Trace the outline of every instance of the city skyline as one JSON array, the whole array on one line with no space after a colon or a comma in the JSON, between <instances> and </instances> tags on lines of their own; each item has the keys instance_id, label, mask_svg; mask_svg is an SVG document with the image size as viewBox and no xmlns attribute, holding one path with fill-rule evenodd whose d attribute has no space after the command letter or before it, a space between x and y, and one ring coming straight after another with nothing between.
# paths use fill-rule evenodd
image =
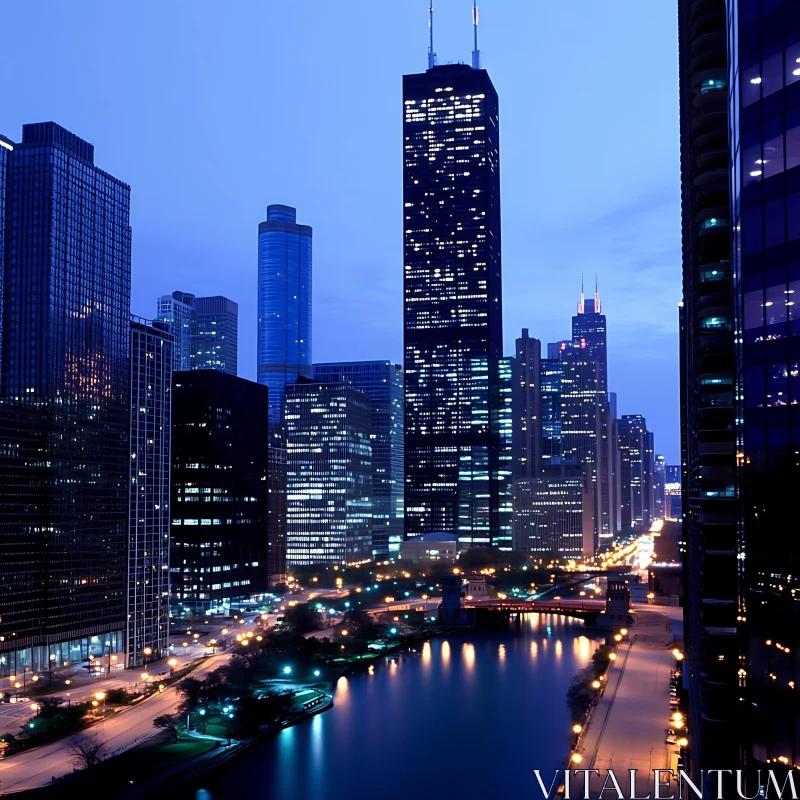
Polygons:
<instances>
[{"instance_id":1,"label":"city skyline","mask_svg":"<svg viewBox=\"0 0 800 800\"><path fill-rule=\"evenodd\" d=\"M321 103L331 132L316 133L300 107L276 131L264 132L262 112L242 94L227 95L203 66L176 74L187 90L179 101L155 85L160 72L176 69L169 55L152 65L119 63L122 82L139 81L153 102L135 119L113 100L99 116L78 100L102 88L102 75L61 98L36 76L38 65L10 86L0 130L13 139L23 122L53 119L93 141L110 171L133 185L132 224L135 229L133 312L150 317L152 298L180 286L204 295L224 294L240 304L240 375L255 379L255 293L253 232L269 203L285 203L301 208L303 222L315 227L315 361L401 359L402 254L395 200L399 193L396 145L400 140L400 75L425 68L427 8L379 9L358 2L345 10L319 9L322 24L311 29L312 49L268 96L279 108L295 92L306 94L312 107ZM648 391L656 382L677 380L678 217L676 93L671 8L640 10L625 2L612 17L591 8L580 20L575 12L540 9L542 27L580 42L601 35L615 45L594 54L605 66L588 75L576 64L560 64L560 78L551 87L531 79L558 53L532 23L532 12L521 3L498 4L490 0L481 7L481 52L500 94L503 120L504 355L509 355L522 326L543 342L565 338L581 274L598 275L605 309L614 320L609 330L609 383L620 396L620 414L642 413L652 424L668 462L678 462L677 393ZM620 121L596 140L592 158L581 158L579 170L571 161L589 116L601 113L600 73L620 73L622 61L646 57L657 73L629 78L659 101L642 118L615 104L607 115ZM336 60L336 78L366 58L373 62L365 89L377 107L366 131L371 168L354 167L355 143L347 141L346 110L326 99L332 78L315 81ZM213 48L213 68L223 76L233 69L247 93L256 71L246 47L232 44L227 20L189 15L187 22L193 34L206 41L221 26L221 48ZM469 4L446 0L436 7L439 62L470 60ZM563 88L579 94L584 109L560 139L561 158L540 157L550 146L550 137L530 128L532 108L527 86L536 85L536 102L565 115ZM281 28L292 42L303 11L284 8L256 13L259 28L272 38ZM234 117L244 139L234 149L217 147L224 135L216 121L222 116ZM145 21L125 16L129 51L137 49ZM536 59L519 59L523 30L533 31ZM46 39L69 23L56 12L44 20ZM112 24L118 13L98 5L97 26ZM75 53L75 74L89 76L92 64ZM289 60L286 45L276 39L271 58ZM334 51L320 32L330 28L340 35ZM163 29L169 35L179 18L167 9ZM160 146L140 148L132 144L150 140L159 129ZM636 23L651 37L623 36ZM9 23L27 18L27 10L11 9ZM193 80L201 82L208 98L199 103ZM629 17L640 21L616 31L616 23ZM644 141L652 130L664 131L657 143ZM356 298L347 288L356 283L365 288ZM544 179L548 192L528 191ZM178 39L175 59L189 45ZM614 157L624 147L624 164Z\"/></svg>"}]
</instances>

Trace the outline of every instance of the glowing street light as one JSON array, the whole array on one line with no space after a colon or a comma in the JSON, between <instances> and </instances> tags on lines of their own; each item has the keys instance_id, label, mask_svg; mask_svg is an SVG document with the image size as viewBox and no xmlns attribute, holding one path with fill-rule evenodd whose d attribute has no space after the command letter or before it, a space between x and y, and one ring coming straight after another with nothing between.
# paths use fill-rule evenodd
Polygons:
<instances>
[{"instance_id":1,"label":"glowing street light","mask_svg":"<svg viewBox=\"0 0 800 800\"><path fill-rule=\"evenodd\" d=\"M583 727L579 724L575 724L572 728L573 733L577 735L581 733Z\"/></svg>"},{"instance_id":2,"label":"glowing street light","mask_svg":"<svg viewBox=\"0 0 800 800\"><path fill-rule=\"evenodd\" d=\"M680 748L687 748L689 743L687 738L683 737L683 738L678 739L677 743Z\"/></svg>"},{"instance_id":3,"label":"glowing street light","mask_svg":"<svg viewBox=\"0 0 800 800\"><path fill-rule=\"evenodd\" d=\"M578 764L582 762L582 758L581 754L577 753L573 753L571 757L571 759L574 763Z\"/></svg>"},{"instance_id":4,"label":"glowing street light","mask_svg":"<svg viewBox=\"0 0 800 800\"><path fill-rule=\"evenodd\" d=\"M292 672L292 668L289 666L285 666L283 669L283 673L286 675L290 675Z\"/></svg>"},{"instance_id":5,"label":"glowing street light","mask_svg":"<svg viewBox=\"0 0 800 800\"><path fill-rule=\"evenodd\" d=\"M591 685L593 689L598 690L599 690L601 686L601 682L598 680L594 680Z\"/></svg>"},{"instance_id":6,"label":"glowing street light","mask_svg":"<svg viewBox=\"0 0 800 800\"><path fill-rule=\"evenodd\" d=\"M609 656L609 660L613 662L613 661L617 660L617 654L615 653L610 653Z\"/></svg>"}]
</instances>

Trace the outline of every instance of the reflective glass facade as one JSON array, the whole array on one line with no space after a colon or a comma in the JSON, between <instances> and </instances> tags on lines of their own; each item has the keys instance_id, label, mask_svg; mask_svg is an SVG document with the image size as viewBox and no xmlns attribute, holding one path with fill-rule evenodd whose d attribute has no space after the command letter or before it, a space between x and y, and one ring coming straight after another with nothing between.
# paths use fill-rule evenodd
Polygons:
<instances>
[{"instance_id":1,"label":"reflective glass facade","mask_svg":"<svg viewBox=\"0 0 800 800\"><path fill-rule=\"evenodd\" d=\"M238 304L222 296L200 297L184 292L176 291L169 295L164 295L157 301L157 319L168 326L176 341L176 347L173 359L173 371L213 369L237 376L238 354Z\"/></svg>"},{"instance_id":2,"label":"reflective glass facade","mask_svg":"<svg viewBox=\"0 0 800 800\"><path fill-rule=\"evenodd\" d=\"M372 555L398 553L403 537L404 462L403 396L403 380L402 367L387 361L347 362L314 364L314 379L326 383L339 382L346 383L367 396L371 407L371 441L373 482L372 495Z\"/></svg>"},{"instance_id":3,"label":"reflective glass facade","mask_svg":"<svg viewBox=\"0 0 800 800\"><path fill-rule=\"evenodd\" d=\"M560 359L541 359L540 365L542 433L542 468L561 463L561 381L562 371Z\"/></svg>"},{"instance_id":4,"label":"reflective glass facade","mask_svg":"<svg viewBox=\"0 0 800 800\"><path fill-rule=\"evenodd\" d=\"M800 480L800 141L800 9L797 2L774 0L732 0L728 3L729 127L731 143L731 200L729 217L733 233L734 327L738 331L736 383L738 389L737 440L740 511L739 565L743 564L742 595L734 622L740 633L740 657L747 675L739 675L740 718L746 764L752 772L781 763L800 768L800 713L795 686L800 678L800 544L797 533L795 497ZM735 551L733 546L728 581L736 586ZM731 373L714 375L729 382Z\"/></svg>"},{"instance_id":5,"label":"reflective glass facade","mask_svg":"<svg viewBox=\"0 0 800 800\"><path fill-rule=\"evenodd\" d=\"M258 382L269 387L270 403L270 422L280 423L281 408L286 386L301 377L310 379L312 367L312 227L296 223L296 209L283 205L270 205L267 209L267 220L258 225L258 329L257 334Z\"/></svg>"},{"instance_id":6,"label":"reflective glass facade","mask_svg":"<svg viewBox=\"0 0 800 800\"><path fill-rule=\"evenodd\" d=\"M498 382L499 400L497 425L500 437L500 452L498 462L498 494L499 510L498 533L493 545L502 550L511 550L513 545L513 473L514 391L515 387L514 376L514 358L503 358L498 361L499 378Z\"/></svg>"},{"instance_id":7,"label":"reflective glass facade","mask_svg":"<svg viewBox=\"0 0 800 800\"><path fill-rule=\"evenodd\" d=\"M128 555L128 583L126 649L128 667L142 666L150 658L159 658L167 652L169 632L170 484L171 388L174 338L163 323L134 318L131 323L130 424L130 513ZM147 647L153 652L144 654Z\"/></svg>"},{"instance_id":8,"label":"reflective glass facade","mask_svg":"<svg viewBox=\"0 0 800 800\"><path fill-rule=\"evenodd\" d=\"M542 413L543 391L541 384L541 341L529 336L528 329L523 329L521 337L516 340L515 357L513 361L513 452L512 471L515 479L537 477L542 470Z\"/></svg>"},{"instance_id":9,"label":"reflective glass facade","mask_svg":"<svg viewBox=\"0 0 800 800\"><path fill-rule=\"evenodd\" d=\"M7 165L9 153L13 148L13 142L6 137L0 135L0 348L2 348L3 287L4 260L5 224L6 182ZM0 359L0 371L2 368L2 364Z\"/></svg>"},{"instance_id":10,"label":"reflective glass facade","mask_svg":"<svg viewBox=\"0 0 800 800\"><path fill-rule=\"evenodd\" d=\"M462 546L498 544L500 537L499 461L501 452L499 371L498 363L502 355L502 326L498 98L487 72L464 65L438 66L403 79L404 303L405 440L406 452L405 523L407 537L442 531L456 534Z\"/></svg>"},{"instance_id":11,"label":"reflective glass facade","mask_svg":"<svg viewBox=\"0 0 800 800\"><path fill-rule=\"evenodd\" d=\"M39 512L33 505L17 505L16 529L36 533L34 549L20 558L36 560L43 590L29 601L36 604L37 627L28 638L34 654L46 646L57 663L86 645L118 649L126 621L126 559L128 536L130 325L130 266L129 187L95 166L93 146L52 122L24 126L22 142L7 152L2 377L0 393L6 402L22 403L43 414L51 434L45 443L48 468L41 474L40 503L53 510L46 525L40 525ZM9 629L3 613L1 651L12 637L19 648L22 635Z\"/></svg>"},{"instance_id":12,"label":"reflective glass facade","mask_svg":"<svg viewBox=\"0 0 800 800\"><path fill-rule=\"evenodd\" d=\"M268 538L268 390L255 383L215 370L197 370L173 375L171 513L172 550L171 554L172 598L178 613L235 608L244 600L262 595L269 590L270 544Z\"/></svg>"},{"instance_id":13,"label":"reflective glass facade","mask_svg":"<svg viewBox=\"0 0 800 800\"><path fill-rule=\"evenodd\" d=\"M575 461L585 470L595 498L594 516L595 532L595 549L599 542L601 512L600 508L598 484L600 445L602 396L598 384L598 363L589 357L586 346L569 343L560 350L561 376L561 433L562 461Z\"/></svg>"},{"instance_id":14,"label":"reflective glass facade","mask_svg":"<svg viewBox=\"0 0 800 800\"><path fill-rule=\"evenodd\" d=\"M287 441L287 565L302 565L328 563L351 563L370 559L372 555L372 494L373 480L370 437L372 412L366 395L343 383L317 383L305 381L286 387L285 421Z\"/></svg>"},{"instance_id":15,"label":"reflective glass facade","mask_svg":"<svg viewBox=\"0 0 800 800\"><path fill-rule=\"evenodd\" d=\"M618 423L619 438L618 443L621 460L621 486L622 494L621 519L623 531L629 531L632 527L644 524L646 483L645 476L646 446L647 433L645 419L639 415L624 415Z\"/></svg>"}]
</instances>

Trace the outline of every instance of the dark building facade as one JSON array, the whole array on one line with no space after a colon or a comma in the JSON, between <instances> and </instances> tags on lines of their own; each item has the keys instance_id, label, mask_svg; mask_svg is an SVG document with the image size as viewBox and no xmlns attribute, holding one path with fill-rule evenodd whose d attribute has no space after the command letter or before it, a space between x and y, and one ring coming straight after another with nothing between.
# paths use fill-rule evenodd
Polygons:
<instances>
[{"instance_id":1,"label":"dark building facade","mask_svg":"<svg viewBox=\"0 0 800 800\"><path fill-rule=\"evenodd\" d=\"M128 579L126 643L127 666L142 666L151 658L159 658L166 654L169 642L170 487L171 389L174 337L163 323L134 318L131 322L130 422L130 510L127 575Z\"/></svg>"},{"instance_id":2,"label":"dark building facade","mask_svg":"<svg viewBox=\"0 0 800 800\"><path fill-rule=\"evenodd\" d=\"M516 340L515 357L513 361L513 387L512 400L513 416L512 439L512 474L514 478L536 478L542 470L542 424L541 343L538 339L531 338L527 329L523 329L521 337Z\"/></svg>"},{"instance_id":3,"label":"dark building facade","mask_svg":"<svg viewBox=\"0 0 800 800\"><path fill-rule=\"evenodd\" d=\"M21 142L3 150L7 161L3 299L2 378L0 393L5 403L22 404L46 420L46 466L40 469L40 503L51 510L46 525L41 526L40 511L27 503L13 505L20 518L9 520L12 530L24 531L32 549L18 557L37 561L42 588L34 602L39 623L24 635L8 627L15 615L2 614L0 651L14 649L18 670L40 667L122 651L126 616L126 560L128 536L130 323L131 230L129 224L129 187L94 165L94 147L53 122L25 125Z\"/></svg>"},{"instance_id":4,"label":"dark building facade","mask_svg":"<svg viewBox=\"0 0 800 800\"><path fill-rule=\"evenodd\" d=\"M268 390L257 384L214 369L174 373L172 405L172 473L171 482L172 550L171 554L172 600L178 614L237 608L247 599L263 595L270 586L271 543L268 536Z\"/></svg>"},{"instance_id":5,"label":"dark building facade","mask_svg":"<svg viewBox=\"0 0 800 800\"><path fill-rule=\"evenodd\" d=\"M7 166L9 154L13 149L13 142L5 136L0 135L0 353L2 348L3 286L5 239L5 216L6 194L6 180ZM2 362L0 358L0 372L2 369Z\"/></svg>"},{"instance_id":6,"label":"dark building facade","mask_svg":"<svg viewBox=\"0 0 800 800\"><path fill-rule=\"evenodd\" d=\"M541 393L542 443L542 468L560 463L562 447L561 440L561 389L562 369L560 359L556 358L541 359L540 365L541 373L540 379Z\"/></svg>"},{"instance_id":7,"label":"dark building facade","mask_svg":"<svg viewBox=\"0 0 800 800\"><path fill-rule=\"evenodd\" d=\"M736 352L738 483L740 502L739 547L732 534L719 570L724 571L725 604L725 655L734 656L735 630L740 632L740 657L746 664L746 676L739 676L738 704L744 736L744 758L753 787L755 770L783 764L789 769L800 764L800 708L795 687L800 667L800 540L797 534L795 498L800 479L800 6L788 0L728 0L728 73L721 75L731 89L726 94L730 136L730 211L724 215L732 233L732 265ZM727 499L732 487L727 478L705 488ZM744 564L743 592L736 610L737 566ZM713 377L727 384L734 375L728 367L716 370Z\"/></svg>"},{"instance_id":8,"label":"dark building facade","mask_svg":"<svg viewBox=\"0 0 800 800\"><path fill-rule=\"evenodd\" d=\"M258 282L257 381L269 387L270 401L270 422L279 425L285 387L301 378L312 378L312 230L310 226L297 224L296 208L275 204L267 207L267 219L258 225Z\"/></svg>"},{"instance_id":9,"label":"dark building facade","mask_svg":"<svg viewBox=\"0 0 800 800\"><path fill-rule=\"evenodd\" d=\"M642 415L623 415L618 424L618 444L620 455L621 516L622 530L629 533L631 528L644 525L646 510L646 502L645 497L647 490L645 470L647 439L646 423Z\"/></svg>"},{"instance_id":10,"label":"dark building facade","mask_svg":"<svg viewBox=\"0 0 800 800\"><path fill-rule=\"evenodd\" d=\"M736 448L734 386L736 374L731 254L730 167L728 97L727 9L725 0L679 0L679 41L683 297L680 313L683 525L685 569L684 615L690 714L689 723L694 768L730 768L738 763L736 722L741 712L738 671L741 667L737 637L739 609L738 514L734 493Z\"/></svg>"},{"instance_id":11,"label":"dark building facade","mask_svg":"<svg viewBox=\"0 0 800 800\"><path fill-rule=\"evenodd\" d=\"M402 367L387 361L316 363L313 368L315 380L325 383L346 383L367 396L371 406L371 429L370 434L373 483L371 498L372 506L372 555L386 555L399 552L403 536L404 460L403 397L403 380Z\"/></svg>"},{"instance_id":12,"label":"dark building facade","mask_svg":"<svg viewBox=\"0 0 800 800\"><path fill-rule=\"evenodd\" d=\"M361 562L372 558L372 502L373 480L370 439L372 410L368 396L346 383L322 383L303 381L286 387L285 404L285 421L287 441L287 486L286 539L287 563L291 565L334 564Z\"/></svg>"},{"instance_id":13,"label":"dark building facade","mask_svg":"<svg viewBox=\"0 0 800 800\"><path fill-rule=\"evenodd\" d=\"M236 376L238 364L238 304L224 296L195 297L195 312L191 343L191 368L197 370L214 369Z\"/></svg>"},{"instance_id":14,"label":"dark building facade","mask_svg":"<svg viewBox=\"0 0 800 800\"><path fill-rule=\"evenodd\" d=\"M403 76L404 292L405 458L405 528L407 538L442 531L456 534L462 546L489 545L500 539L500 500L499 361L502 356L502 313L498 98L487 71L463 65L433 66L424 73Z\"/></svg>"}]
</instances>

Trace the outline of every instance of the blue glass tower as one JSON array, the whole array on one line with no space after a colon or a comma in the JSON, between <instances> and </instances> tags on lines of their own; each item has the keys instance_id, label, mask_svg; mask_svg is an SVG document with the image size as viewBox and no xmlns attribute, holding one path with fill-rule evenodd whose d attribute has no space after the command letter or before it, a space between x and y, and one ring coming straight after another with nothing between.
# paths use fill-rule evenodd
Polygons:
<instances>
[{"instance_id":1,"label":"blue glass tower","mask_svg":"<svg viewBox=\"0 0 800 800\"><path fill-rule=\"evenodd\" d=\"M258 253L259 265L258 284L257 381L269 388L270 423L280 422L281 408L286 385L293 383L300 377L311 378L312 230L310 226L298 225L296 221L296 209L283 205L270 205L267 209L267 220L258 225Z\"/></svg>"},{"instance_id":2,"label":"blue glass tower","mask_svg":"<svg viewBox=\"0 0 800 800\"><path fill-rule=\"evenodd\" d=\"M13 142L0 134L0 348L2 344L3 289L4 257L5 198L6 190L6 181L7 165L9 154L13 149Z\"/></svg>"}]
</instances>

